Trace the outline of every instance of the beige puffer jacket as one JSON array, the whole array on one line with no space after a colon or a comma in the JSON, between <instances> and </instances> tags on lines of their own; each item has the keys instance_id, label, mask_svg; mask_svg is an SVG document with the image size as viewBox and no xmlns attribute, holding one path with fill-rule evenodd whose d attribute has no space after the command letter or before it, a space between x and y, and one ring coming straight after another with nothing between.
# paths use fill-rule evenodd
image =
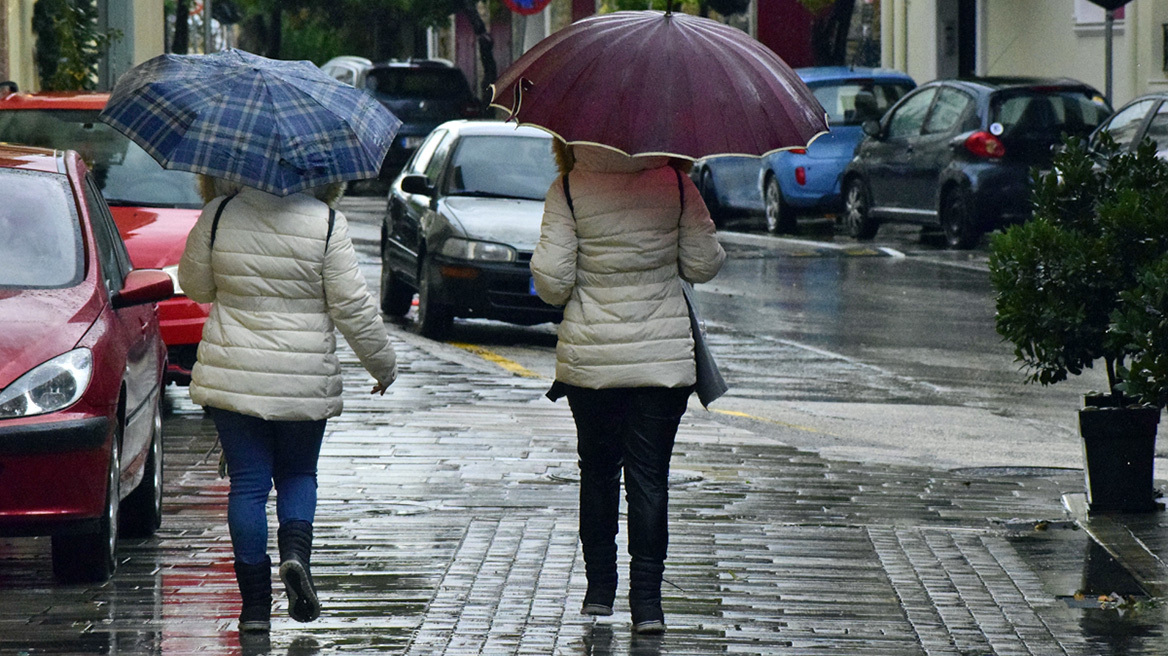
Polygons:
<instances>
[{"instance_id":1,"label":"beige puffer jacket","mask_svg":"<svg viewBox=\"0 0 1168 656\"><path fill-rule=\"evenodd\" d=\"M177 275L184 292L195 301L214 304L206 321L189 392L194 403L272 420L317 420L337 416L342 410L342 381L333 326L343 334L368 372L381 383L390 384L396 376L396 357L375 303L360 272L344 215L338 212L325 252L329 207L304 192L281 198L247 187L230 200L219 221L213 251L210 240L213 218L224 198L210 201L189 235Z\"/></svg>"},{"instance_id":2,"label":"beige puffer jacket","mask_svg":"<svg viewBox=\"0 0 1168 656\"><path fill-rule=\"evenodd\" d=\"M565 199L561 179L554 181L547 194L540 241L530 262L537 293L548 303L566 306L558 332L556 379L570 385L595 389L622 387L685 387L695 383L693 342L681 280L700 283L714 278L726 256L715 235L715 227L695 185L683 174L684 214L675 170L664 157L629 157L603 148L574 146L575 164L569 178L574 216Z\"/></svg>"}]
</instances>

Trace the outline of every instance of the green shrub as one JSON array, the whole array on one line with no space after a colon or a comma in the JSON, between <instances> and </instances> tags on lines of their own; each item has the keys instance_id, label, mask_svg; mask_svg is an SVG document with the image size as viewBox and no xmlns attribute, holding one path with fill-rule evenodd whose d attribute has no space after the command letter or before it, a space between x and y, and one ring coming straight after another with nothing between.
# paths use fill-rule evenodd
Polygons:
<instances>
[{"instance_id":1,"label":"green shrub","mask_svg":"<svg viewBox=\"0 0 1168 656\"><path fill-rule=\"evenodd\" d=\"M1156 156L1156 147L1150 142L1142 143L1135 152L1118 152L1109 140L1104 141L1100 152L1091 154L1081 140L1070 138L1055 157L1051 171L1034 175L1033 220L1010 228L991 239L990 278L996 293L996 329L1014 348L1015 358L1024 368L1027 382L1053 384L1079 374L1102 358L1107 368L1109 390L1117 404L1133 400L1162 406L1168 394L1168 355L1151 352L1152 345L1168 345L1168 327L1157 324L1151 310L1165 299L1154 296L1155 284L1168 281L1168 163Z\"/></svg>"}]
</instances>

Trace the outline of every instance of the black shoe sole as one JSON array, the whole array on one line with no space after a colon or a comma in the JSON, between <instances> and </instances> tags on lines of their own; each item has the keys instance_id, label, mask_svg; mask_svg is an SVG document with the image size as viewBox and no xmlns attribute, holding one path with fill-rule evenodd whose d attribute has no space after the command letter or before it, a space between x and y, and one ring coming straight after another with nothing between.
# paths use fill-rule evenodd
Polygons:
<instances>
[{"instance_id":1,"label":"black shoe sole","mask_svg":"<svg viewBox=\"0 0 1168 656\"><path fill-rule=\"evenodd\" d=\"M281 564L278 575L285 586L289 602L289 614L292 619L299 622L310 622L315 620L320 616L321 607L311 581L302 563L297 560L288 560Z\"/></svg>"}]
</instances>

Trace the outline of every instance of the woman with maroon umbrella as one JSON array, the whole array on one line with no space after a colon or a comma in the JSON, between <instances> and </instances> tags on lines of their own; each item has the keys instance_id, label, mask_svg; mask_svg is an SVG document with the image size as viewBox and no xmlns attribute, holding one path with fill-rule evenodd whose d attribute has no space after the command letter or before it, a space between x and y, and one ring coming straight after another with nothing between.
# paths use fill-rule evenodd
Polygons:
<instances>
[{"instance_id":1,"label":"woman with maroon umbrella","mask_svg":"<svg viewBox=\"0 0 1168 656\"><path fill-rule=\"evenodd\" d=\"M503 72L494 90L494 104L510 111L512 120L552 131L561 174L547 193L540 241L530 262L536 291L545 301L565 307L558 333L556 381L548 397L567 396L577 428L577 449L581 471L580 535L588 584L581 612L592 615L612 615L618 580L616 538L622 470L628 507L629 603L635 633L662 633L665 629L661 592L668 537L668 468L678 427L696 383L695 346L683 284L710 281L726 258L700 194L687 175L691 159L717 154L761 155L782 148L804 147L827 127L825 113L808 88L779 57L742 32L717 22L670 11L620 12L584 19L545 39Z\"/></svg>"}]
</instances>

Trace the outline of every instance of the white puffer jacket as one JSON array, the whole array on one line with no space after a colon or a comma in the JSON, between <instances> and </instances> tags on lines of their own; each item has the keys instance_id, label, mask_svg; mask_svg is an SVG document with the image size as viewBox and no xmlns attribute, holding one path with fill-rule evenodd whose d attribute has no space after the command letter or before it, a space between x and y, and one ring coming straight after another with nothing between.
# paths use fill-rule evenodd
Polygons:
<instances>
[{"instance_id":1,"label":"white puffer jacket","mask_svg":"<svg viewBox=\"0 0 1168 656\"><path fill-rule=\"evenodd\" d=\"M558 332L556 379L574 386L596 389L623 387L684 387L696 383L693 343L681 279L700 284L715 277L726 256L715 235L715 227L694 183L683 173L684 213L675 170L664 157L630 157L599 147L574 146L575 165L569 176L573 212L566 202L560 177L547 193L540 240L530 264L537 293L547 303L566 306Z\"/></svg>"},{"instance_id":2,"label":"white puffer jacket","mask_svg":"<svg viewBox=\"0 0 1168 656\"><path fill-rule=\"evenodd\" d=\"M343 334L368 372L381 383L390 384L396 376L396 357L375 303L360 272L344 215L337 211L331 236L326 244L329 207L306 193L281 198L248 187L229 200L219 221L212 253L211 236L213 218L224 197L210 201L189 235L177 274L183 291L196 302L213 303L198 349L198 361L192 372L190 395L195 403L271 420L317 420L337 416L342 410L342 381L333 326Z\"/></svg>"}]
</instances>

